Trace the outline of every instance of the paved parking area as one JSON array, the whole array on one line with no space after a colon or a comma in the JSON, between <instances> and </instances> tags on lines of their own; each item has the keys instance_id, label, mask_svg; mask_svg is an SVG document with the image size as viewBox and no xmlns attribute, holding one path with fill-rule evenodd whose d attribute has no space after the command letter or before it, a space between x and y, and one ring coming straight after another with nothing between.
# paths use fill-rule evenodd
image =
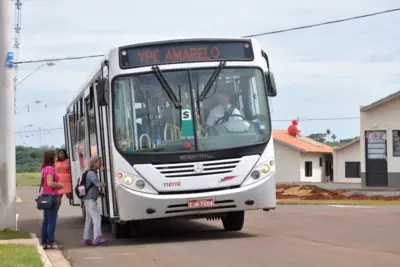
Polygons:
<instances>
[{"instance_id":1,"label":"paved parking area","mask_svg":"<svg viewBox=\"0 0 400 267\"><path fill-rule=\"evenodd\" d=\"M224 232L220 221L208 222L204 220L196 221L166 221L149 223L141 226L130 238L114 240L111 236L109 227L105 226L105 235L110 241L102 247L81 247L79 243L82 234L83 226L79 208L71 207L65 202L60 213L56 239L64 245L64 253L70 260L74 267L94 266L98 267L161 266L208 267L222 266L233 267L239 266L254 267L311 267L315 266L334 267L340 266L365 267L383 266L388 267L398 267L400 262L400 207L370 207L364 208L333 206L278 206L277 210L270 212L247 212L245 226L243 232L231 233ZM20 228L39 233L41 213L35 209L34 203L29 196L36 196L35 192L25 188L18 191L24 202L17 204L20 215Z\"/></svg>"}]
</instances>

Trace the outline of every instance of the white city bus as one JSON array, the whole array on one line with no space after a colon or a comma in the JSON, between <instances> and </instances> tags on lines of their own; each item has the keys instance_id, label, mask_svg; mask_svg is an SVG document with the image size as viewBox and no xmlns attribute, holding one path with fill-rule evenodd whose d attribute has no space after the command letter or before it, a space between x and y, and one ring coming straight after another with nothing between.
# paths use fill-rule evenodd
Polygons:
<instances>
[{"instance_id":1,"label":"white city bus","mask_svg":"<svg viewBox=\"0 0 400 267\"><path fill-rule=\"evenodd\" d=\"M256 40L240 38L193 38L140 43L112 49L97 71L84 86L68 107L64 119L66 146L70 155L73 188L88 165L89 157L98 153L103 159L105 169L100 171L100 179L107 184L99 203L103 219L111 222L113 234L116 238L126 236L131 223L143 220L175 217L187 219L200 218L221 219L226 231L240 231L243 227L245 210L268 210L276 208L275 185L275 167L269 99L277 94L273 75L270 71L267 55ZM70 204L84 207L75 194Z\"/></svg>"}]
</instances>

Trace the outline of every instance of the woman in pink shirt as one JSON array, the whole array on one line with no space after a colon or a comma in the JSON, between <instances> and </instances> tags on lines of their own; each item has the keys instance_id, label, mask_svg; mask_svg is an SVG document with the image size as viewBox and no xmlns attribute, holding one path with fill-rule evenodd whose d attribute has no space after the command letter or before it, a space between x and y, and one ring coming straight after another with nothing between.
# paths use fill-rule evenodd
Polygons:
<instances>
[{"instance_id":1,"label":"woman in pink shirt","mask_svg":"<svg viewBox=\"0 0 400 267\"><path fill-rule=\"evenodd\" d=\"M62 189L64 187L62 183L59 183L60 177L56 174L55 169L55 163L56 157L54 151L46 151L43 156L42 175L42 187L41 195L54 195L54 203L52 208L43 211L43 220L41 232L41 244L45 249L49 248L53 248L54 242L54 235L56 227L56 223L58 214L58 201L57 197L58 193L58 189Z\"/></svg>"}]
</instances>

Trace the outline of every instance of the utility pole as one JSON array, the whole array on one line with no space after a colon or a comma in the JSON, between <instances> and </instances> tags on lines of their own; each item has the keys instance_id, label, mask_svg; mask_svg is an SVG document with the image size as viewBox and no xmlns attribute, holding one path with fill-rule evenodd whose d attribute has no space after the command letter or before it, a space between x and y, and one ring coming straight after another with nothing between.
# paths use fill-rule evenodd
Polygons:
<instances>
[{"instance_id":1,"label":"utility pole","mask_svg":"<svg viewBox=\"0 0 400 267\"><path fill-rule=\"evenodd\" d=\"M12 9L11 0L1 0L0 3L0 230L8 228L14 228L16 219L16 171L15 138L15 121L13 103L14 103L13 72L14 60L12 50L12 32L11 19Z\"/></svg>"},{"instance_id":2,"label":"utility pole","mask_svg":"<svg viewBox=\"0 0 400 267\"><path fill-rule=\"evenodd\" d=\"M15 0L15 13L16 17L14 18L15 22L15 26L14 29L15 31L14 46L13 46L16 52L17 52L15 56L15 61L18 61L18 53L20 46L20 42L21 22L21 12L22 4L21 0ZM17 79L18 64L14 64L14 69L15 69L13 82L14 98L14 115L16 115L17 108L16 107L17 89L18 83L17 85L18 77Z\"/></svg>"}]
</instances>

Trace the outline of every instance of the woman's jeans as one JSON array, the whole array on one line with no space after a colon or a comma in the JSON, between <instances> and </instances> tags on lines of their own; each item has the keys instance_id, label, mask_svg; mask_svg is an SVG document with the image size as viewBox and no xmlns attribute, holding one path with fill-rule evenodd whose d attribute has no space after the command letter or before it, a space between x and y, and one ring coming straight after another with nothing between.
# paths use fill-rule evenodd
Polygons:
<instances>
[{"instance_id":1,"label":"woman's jeans","mask_svg":"<svg viewBox=\"0 0 400 267\"><path fill-rule=\"evenodd\" d=\"M43 220L41 232L41 244L44 245L52 245L54 242L54 237L56 228L56 224L58 215L58 203L57 196L54 196L54 201L53 205L51 209L45 210L43 212Z\"/></svg>"},{"instance_id":2,"label":"woman's jeans","mask_svg":"<svg viewBox=\"0 0 400 267\"><path fill-rule=\"evenodd\" d=\"M98 207L97 200L93 199L85 199L84 202L86 214L84 230L83 239L86 240L91 240L96 238L100 236L102 236L101 223L101 218L100 213ZM92 239L90 235L93 230L93 237Z\"/></svg>"}]
</instances>

